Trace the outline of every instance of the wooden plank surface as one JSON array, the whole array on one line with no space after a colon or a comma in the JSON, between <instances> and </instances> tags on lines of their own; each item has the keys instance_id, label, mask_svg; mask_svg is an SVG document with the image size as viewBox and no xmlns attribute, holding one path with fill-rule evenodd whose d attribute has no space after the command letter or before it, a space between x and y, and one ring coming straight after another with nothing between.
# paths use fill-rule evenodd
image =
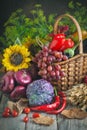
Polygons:
<instances>
[{"instance_id":1,"label":"wooden plank surface","mask_svg":"<svg viewBox=\"0 0 87 130\"><path fill-rule=\"evenodd\" d=\"M25 130L25 124L22 120L24 116L23 114L19 116L14 118L13 117L5 118L0 118L0 130Z\"/></svg>"},{"instance_id":2,"label":"wooden plank surface","mask_svg":"<svg viewBox=\"0 0 87 130\"><path fill-rule=\"evenodd\" d=\"M3 95L2 98L2 99L0 103L0 130L25 130L25 123L21 120L24 118L25 114L21 114L20 116L13 118L14 117L4 118L2 117L2 113L4 109L7 104L8 98L7 97Z\"/></svg>"},{"instance_id":3,"label":"wooden plank surface","mask_svg":"<svg viewBox=\"0 0 87 130\"><path fill-rule=\"evenodd\" d=\"M61 115L58 115L58 129L61 130L87 130L87 118L78 120L79 119L69 119L65 118Z\"/></svg>"},{"instance_id":4,"label":"wooden plank surface","mask_svg":"<svg viewBox=\"0 0 87 130\"><path fill-rule=\"evenodd\" d=\"M26 125L23 121L24 116L25 118L25 114L21 114L21 115L15 118L11 117L7 118L3 118L2 115L2 113L4 109L7 104L7 102L9 99L4 95L3 94L2 99L0 103L0 130L46 130L44 129L49 130L57 130L57 126L56 117L55 115L47 115L53 118L54 119L54 123L53 124L49 126L39 125L34 123L31 118L33 113L32 111L28 116L29 116L29 120L27 124ZM40 114L46 115L48 114L42 113Z\"/></svg>"},{"instance_id":5,"label":"wooden plank surface","mask_svg":"<svg viewBox=\"0 0 87 130\"><path fill-rule=\"evenodd\" d=\"M54 123L52 125L48 126L40 125L33 123L31 119L32 115L32 111L28 116L29 116L29 120L27 124L26 124L22 121L25 116L25 114L21 114L21 115L15 118L11 117L7 118L3 118L2 115L3 110L4 108L7 104L8 99L7 97L3 95L4 96L1 96L2 99L0 103L0 130L87 130L87 118L81 120L73 119L68 119L59 114L57 115L59 116L51 115L47 115L53 118L54 119ZM40 113L46 115L48 114L42 113Z\"/></svg>"},{"instance_id":6,"label":"wooden plank surface","mask_svg":"<svg viewBox=\"0 0 87 130\"><path fill-rule=\"evenodd\" d=\"M29 115L30 120L29 123L26 124L26 130L57 130L57 126L56 117L55 115L49 115L44 113L40 113L40 114L48 116L54 119L53 125L52 123L50 126L39 125L34 123L31 118L33 113L32 111Z\"/></svg>"}]
</instances>

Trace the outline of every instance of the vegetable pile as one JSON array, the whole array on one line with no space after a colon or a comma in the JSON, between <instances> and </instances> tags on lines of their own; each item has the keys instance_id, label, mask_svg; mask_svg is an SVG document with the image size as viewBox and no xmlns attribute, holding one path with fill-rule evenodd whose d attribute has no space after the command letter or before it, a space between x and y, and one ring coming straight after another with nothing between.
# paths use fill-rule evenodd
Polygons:
<instances>
[{"instance_id":1,"label":"vegetable pile","mask_svg":"<svg viewBox=\"0 0 87 130\"><path fill-rule=\"evenodd\" d=\"M75 40L68 36L68 26L59 26L60 31L56 34L48 34L53 31L52 29L52 25L51 25L53 21L54 15L49 16L48 24L50 24L50 26L47 25L46 21L46 17L42 17L44 16L42 10L38 10L38 13L34 12L34 9L32 13L33 14L37 15L39 12L39 19L43 18L41 23L39 26L40 20L38 24L38 18L34 19L34 23L31 19L28 19L24 16L25 19L24 24L27 22L27 26L25 27L32 27L32 28L29 33L28 31L27 37L24 32L24 34L25 38L26 36L28 41L28 47L26 42L24 45L25 40L21 37L22 36L22 32L21 32L21 36L19 36L21 38L16 37L15 45L11 46L4 51L3 58L4 63L7 70L3 76L0 81L0 89L4 94L8 96L11 101L9 107L5 109L2 115L3 117L7 117L11 116L15 117L19 115L19 113L20 113L24 112L26 115L23 120L23 122L27 123L29 119L28 114L32 111L44 112L48 114L58 114L62 112L65 108L67 104L66 96L68 97L69 95L69 101L70 99L71 103L77 105L82 109L85 107L85 109L87 108L86 97L86 87L83 89L80 87L74 89L74 88L70 90L66 93L58 91L54 88L57 88L51 84L51 83L59 80L67 74L63 72L62 66L61 68L60 62L64 61L68 61L67 60L75 55L75 49L78 47L79 43L78 41L76 44ZM38 113L34 113L32 117L35 118L40 118L40 116ZM40 38L37 42L36 35L38 31L39 33ZM22 104L25 102L21 102L21 99L26 99L28 103ZM40 29L41 30L36 30L35 25L33 28L33 24L38 26L36 27ZM85 83L87 83L87 75L84 80ZM36 46L29 45L36 42ZM33 49L38 49L38 51L34 53ZM25 26L23 26L22 31L24 31ZM6 27L8 25L9 21L6 23ZM21 13L20 9L17 13ZM45 42L43 42L43 37L45 40ZM9 108L11 104L12 110L11 110L11 108ZM49 22L51 18L52 22ZM13 44L13 40L12 38L12 43L10 44ZM20 40L20 38L22 40L22 44ZM84 98L84 103L82 103L82 102ZM15 106L15 111L13 107L13 106ZM21 43L21 45L17 44ZM9 37L8 42L10 39ZM37 7L38 9L38 4Z\"/></svg>"},{"instance_id":2,"label":"vegetable pile","mask_svg":"<svg viewBox=\"0 0 87 130\"><path fill-rule=\"evenodd\" d=\"M17 100L18 100L23 97L26 97L26 85L30 83L31 83L32 79L32 78L29 72L28 73L26 69L23 69L16 72L12 71L10 71L6 72L2 78L0 82L0 90L4 93L8 95L10 99L14 101Z\"/></svg>"}]
</instances>

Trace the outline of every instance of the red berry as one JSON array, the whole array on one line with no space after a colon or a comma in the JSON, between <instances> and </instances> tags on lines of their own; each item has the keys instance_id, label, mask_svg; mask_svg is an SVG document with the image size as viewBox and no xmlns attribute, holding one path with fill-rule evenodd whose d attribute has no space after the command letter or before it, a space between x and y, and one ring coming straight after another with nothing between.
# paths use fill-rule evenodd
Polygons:
<instances>
[{"instance_id":1,"label":"red berry","mask_svg":"<svg viewBox=\"0 0 87 130\"><path fill-rule=\"evenodd\" d=\"M29 119L28 116L26 116L23 118L23 122L27 123Z\"/></svg>"},{"instance_id":2,"label":"red berry","mask_svg":"<svg viewBox=\"0 0 87 130\"><path fill-rule=\"evenodd\" d=\"M25 114L28 114L30 112L30 108L29 107L25 107L27 108L23 108L25 109L23 110Z\"/></svg>"},{"instance_id":3,"label":"red berry","mask_svg":"<svg viewBox=\"0 0 87 130\"><path fill-rule=\"evenodd\" d=\"M35 118L40 117L40 114L38 113L33 113L32 117Z\"/></svg>"},{"instance_id":4,"label":"red berry","mask_svg":"<svg viewBox=\"0 0 87 130\"><path fill-rule=\"evenodd\" d=\"M10 113L11 112L10 108L6 107L4 110L4 112Z\"/></svg>"},{"instance_id":5,"label":"red berry","mask_svg":"<svg viewBox=\"0 0 87 130\"><path fill-rule=\"evenodd\" d=\"M8 116L9 118L10 114L9 112L5 112L5 110L2 114L2 116L7 118Z\"/></svg>"},{"instance_id":6,"label":"red berry","mask_svg":"<svg viewBox=\"0 0 87 130\"><path fill-rule=\"evenodd\" d=\"M18 115L18 112L15 110L12 111L12 116L15 117L19 116Z\"/></svg>"}]
</instances>

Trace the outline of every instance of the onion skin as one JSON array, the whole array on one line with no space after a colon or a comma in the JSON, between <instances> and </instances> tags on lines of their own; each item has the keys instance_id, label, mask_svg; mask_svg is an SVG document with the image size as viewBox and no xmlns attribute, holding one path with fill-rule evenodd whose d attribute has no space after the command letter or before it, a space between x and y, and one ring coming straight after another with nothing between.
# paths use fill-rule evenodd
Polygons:
<instances>
[{"instance_id":1,"label":"onion skin","mask_svg":"<svg viewBox=\"0 0 87 130\"><path fill-rule=\"evenodd\" d=\"M12 100L18 100L22 97L26 97L26 90L25 86L16 86L12 92L11 91L10 98Z\"/></svg>"},{"instance_id":2,"label":"onion skin","mask_svg":"<svg viewBox=\"0 0 87 130\"><path fill-rule=\"evenodd\" d=\"M5 74L8 75L13 76L14 75L14 71L9 71Z\"/></svg>"},{"instance_id":3,"label":"onion skin","mask_svg":"<svg viewBox=\"0 0 87 130\"><path fill-rule=\"evenodd\" d=\"M24 86L30 83L31 83L32 80L31 75L26 71L28 70L20 70L14 73L14 77L17 83L21 84L19 85L24 85Z\"/></svg>"},{"instance_id":4,"label":"onion skin","mask_svg":"<svg viewBox=\"0 0 87 130\"><path fill-rule=\"evenodd\" d=\"M3 77L4 83L4 84L2 88L2 91L8 93L10 93L14 88L14 80L12 76L10 75L6 75Z\"/></svg>"},{"instance_id":5,"label":"onion skin","mask_svg":"<svg viewBox=\"0 0 87 130\"><path fill-rule=\"evenodd\" d=\"M9 75L9 82L8 91L11 92L14 88L15 87L14 84L14 78L13 77Z\"/></svg>"},{"instance_id":6,"label":"onion skin","mask_svg":"<svg viewBox=\"0 0 87 130\"><path fill-rule=\"evenodd\" d=\"M10 82L9 77L9 75L8 77L7 75L3 77L4 83L4 85L2 89L3 92L8 92L9 80Z\"/></svg>"}]
</instances>

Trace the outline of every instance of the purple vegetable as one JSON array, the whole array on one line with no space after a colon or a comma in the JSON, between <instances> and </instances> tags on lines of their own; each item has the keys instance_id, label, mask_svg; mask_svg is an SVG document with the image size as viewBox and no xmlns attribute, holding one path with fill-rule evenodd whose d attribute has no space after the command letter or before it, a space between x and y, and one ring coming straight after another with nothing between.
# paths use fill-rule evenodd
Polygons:
<instances>
[{"instance_id":1,"label":"purple vegetable","mask_svg":"<svg viewBox=\"0 0 87 130\"><path fill-rule=\"evenodd\" d=\"M47 104L51 103L51 102L53 99L54 95L54 91L53 87L50 82L47 81L43 79L38 79L40 80L36 80L29 84L27 87L26 91L26 95L29 100L29 105L32 106L42 105L43 104Z\"/></svg>"},{"instance_id":2,"label":"purple vegetable","mask_svg":"<svg viewBox=\"0 0 87 130\"><path fill-rule=\"evenodd\" d=\"M10 96L11 100L18 100L23 97L26 97L26 88L23 86L16 86L14 90L11 92Z\"/></svg>"},{"instance_id":3,"label":"purple vegetable","mask_svg":"<svg viewBox=\"0 0 87 130\"><path fill-rule=\"evenodd\" d=\"M19 83L21 85L26 85L30 83L31 83L32 79L30 73L26 71L28 70L23 69L24 70L20 70L14 73L14 77L17 83Z\"/></svg>"},{"instance_id":4,"label":"purple vegetable","mask_svg":"<svg viewBox=\"0 0 87 130\"><path fill-rule=\"evenodd\" d=\"M10 93L14 88L14 80L12 75L7 75L3 77L3 79L4 83L2 87L2 91L6 93Z\"/></svg>"}]
</instances>

